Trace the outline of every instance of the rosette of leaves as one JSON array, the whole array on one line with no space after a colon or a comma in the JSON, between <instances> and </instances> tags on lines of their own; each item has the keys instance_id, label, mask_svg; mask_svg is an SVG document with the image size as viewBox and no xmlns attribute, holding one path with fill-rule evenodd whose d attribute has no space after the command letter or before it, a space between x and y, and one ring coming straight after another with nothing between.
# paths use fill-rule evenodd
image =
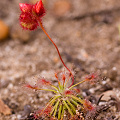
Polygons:
<instances>
[{"instance_id":1,"label":"rosette of leaves","mask_svg":"<svg viewBox=\"0 0 120 120\"><path fill-rule=\"evenodd\" d=\"M83 97L79 95L80 91L79 89L73 88L76 86L86 81L94 81L95 77L96 78L95 74L92 74L85 78L85 80L81 81L80 82L76 84L71 86L70 88L68 85L69 80L70 82L71 76L69 73L62 72L58 74L55 74L55 76L58 82L58 86L57 87L52 84L51 82L44 79L38 79L36 83L37 84L33 86L28 84L26 87L37 90L42 90L54 92L55 95L52 97L44 108L35 114L38 118L42 116L43 114L55 119L62 120L64 117L65 113L68 113L71 117L71 119L75 117L77 114L78 107L82 112L86 112L88 110L93 110L95 108L94 105L92 105L90 101L87 100L82 98ZM43 86L45 86L50 89L48 89L40 88Z\"/></svg>"}]
</instances>

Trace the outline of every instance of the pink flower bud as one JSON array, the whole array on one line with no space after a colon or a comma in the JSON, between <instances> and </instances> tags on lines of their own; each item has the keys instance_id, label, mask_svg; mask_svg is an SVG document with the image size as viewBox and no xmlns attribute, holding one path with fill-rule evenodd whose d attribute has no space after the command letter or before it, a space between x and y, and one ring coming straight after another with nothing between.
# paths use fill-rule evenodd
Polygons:
<instances>
[{"instance_id":1,"label":"pink flower bud","mask_svg":"<svg viewBox=\"0 0 120 120\"><path fill-rule=\"evenodd\" d=\"M35 20L35 16L34 18L30 13L25 12L27 13L21 13L19 20L20 18L20 24L22 28L28 30L32 30L36 29L39 24L38 23L36 19Z\"/></svg>"},{"instance_id":2,"label":"pink flower bud","mask_svg":"<svg viewBox=\"0 0 120 120\"><path fill-rule=\"evenodd\" d=\"M43 5L42 0L40 0L40 1L36 3L33 7L33 13L34 11L36 15L41 17L45 14L45 10Z\"/></svg>"},{"instance_id":3,"label":"pink flower bud","mask_svg":"<svg viewBox=\"0 0 120 120\"><path fill-rule=\"evenodd\" d=\"M31 11L33 6L29 4L19 3L20 9L21 11L25 13L26 12L27 12Z\"/></svg>"},{"instance_id":4,"label":"pink flower bud","mask_svg":"<svg viewBox=\"0 0 120 120\"><path fill-rule=\"evenodd\" d=\"M29 30L33 30L37 28L39 26L38 21L39 20L41 20L41 17L45 14L45 10L43 5L42 0L41 0L34 5L27 4L21 3L19 4L21 12L22 12L20 16L20 25L21 25L23 29Z\"/></svg>"}]
</instances>

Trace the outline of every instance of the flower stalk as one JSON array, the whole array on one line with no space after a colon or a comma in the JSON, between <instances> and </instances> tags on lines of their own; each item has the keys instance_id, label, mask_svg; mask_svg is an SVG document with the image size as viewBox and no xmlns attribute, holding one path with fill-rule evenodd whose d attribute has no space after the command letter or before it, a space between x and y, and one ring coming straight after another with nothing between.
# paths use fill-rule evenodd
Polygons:
<instances>
[{"instance_id":1,"label":"flower stalk","mask_svg":"<svg viewBox=\"0 0 120 120\"><path fill-rule=\"evenodd\" d=\"M42 23L41 20L38 20L39 23L41 28L46 35L55 47L59 56L60 59L65 68L68 70L72 77L72 84L68 87L71 87L74 82L74 77L70 69L67 67L62 58L58 48L54 41L52 39L49 35L44 28Z\"/></svg>"}]
</instances>

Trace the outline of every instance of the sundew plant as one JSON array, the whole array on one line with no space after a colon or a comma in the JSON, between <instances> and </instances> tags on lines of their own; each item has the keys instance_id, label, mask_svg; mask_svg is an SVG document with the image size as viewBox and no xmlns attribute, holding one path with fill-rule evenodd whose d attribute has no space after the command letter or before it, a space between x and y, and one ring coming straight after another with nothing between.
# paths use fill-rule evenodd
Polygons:
<instances>
[{"instance_id":1,"label":"sundew plant","mask_svg":"<svg viewBox=\"0 0 120 120\"><path fill-rule=\"evenodd\" d=\"M40 26L43 31L56 48L57 52L62 63L66 69L67 70L66 72L64 71L59 73L55 73L55 76L58 82L58 86L54 86L50 81L43 79L38 79L35 85L31 86L33 85L27 84L26 87L32 89L33 89L37 91L41 90L50 91L54 93L54 96L50 99L45 107L37 112L35 112L33 117L36 120L41 118L53 120L54 119L63 120L65 114L69 116L70 116L71 120L82 120L84 119L81 113L84 113L90 110L94 110L95 108L95 106L91 104L91 102L85 99L81 96L79 95L80 91L79 89L75 88L78 85L86 81L94 82L97 76L95 73L91 74L82 81L78 82L79 83L74 84L74 76L70 69L67 67L62 58L60 54L59 50L57 46L48 34L43 26L42 19L43 16L45 15L46 11L42 2L42 0L41 0L34 4L35 5L21 3L19 4L21 12L19 19L20 20L20 24L22 28L27 30L31 30L31 31L36 29ZM68 85L68 81L69 83L71 79L72 81L70 85ZM44 86L48 88L47 89L45 88L44 87ZM80 112L77 111L80 110Z\"/></svg>"}]
</instances>

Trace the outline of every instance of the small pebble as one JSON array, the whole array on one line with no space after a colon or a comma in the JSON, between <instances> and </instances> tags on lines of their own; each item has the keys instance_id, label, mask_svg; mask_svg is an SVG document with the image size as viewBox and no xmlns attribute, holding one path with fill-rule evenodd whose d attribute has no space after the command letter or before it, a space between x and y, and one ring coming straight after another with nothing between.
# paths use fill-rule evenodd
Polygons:
<instances>
[{"instance_id":1,"label":"small pebble","mask_svg":"<svg viewBox=\"0 0 120 120\"><path fill-rule=\"evenodd\" d=\"M13 89L13 84L11 82L8 86L8 89Z\"/></svg>"},{"instance_id":2,"label":"small pebble","mask_svg":"<svg viewBox=\"0 0 120 120\"><path fill-rule=\"evenodd\" d=\"M1 113L5 115L10 115L11 114L11 110L0 98L0 115Z\"/></svg>"},{"instance_id":3,"label":"small pebble","mask_svg":"<svg viewBox=\"0 0 120 120\"><path fill-rule=\"evenodd\" d=\"M102 83L104 86L107 82L108 81L102 81Z\"/></svg>"},{"instance_id":4,"label":"small pebble","mask_svg":"<svg viewBox=\"0 0 120 120\"><path fill-rule=\"evenodd\" d=\"M58 57L54 57L53 59L54 63L58 63L59 59Z\"/></svg>"},{"instance_id":5,"label":"small pebble","mask_svg":"<svg viewBox=\"0 0 120 120\"><path fill-rule=\"evenodd\" d=\"M111 96L115 96L116 93L112 90L107 91L102 93L104 96L100 99L103 100L107 101L111 99Z\"/></svg>"},{"instance_id":6,"label":"small pebble","mask_svg":"<svg viewBox=\"0 0 120 120\"><path fill-rule=\"evenodd\" d=\"M0 22L0 41L6 39L8 37L9 33L9 28L1 19Z\"/></svg>"},{"instance_id":7,"label":"small pebble","mask_svg":"<svg viewBox=\"0 0 120 120\"><path fill-rule=\"evenodd\" d=\"M110 70L109 74L109 78L112 80L116 80L116 79L118 72L117 74L117 69L118 68L114 67Z\"/></svg>"},{"instance_id":8,"label":"small pebble","mask_svg":"<svg viewBox=\"0 0 120 120\"><path fill-rule=\"evenodd\" d=\"M8 86L9 83L10 82L4 79L1 79L0 84L0 88L4 88Z\"/></svg>"},{"instance_id":9,"label":"small pebble","mask_svg":"<svg viewBox=\"0 0 120 120\"><path fill-rule=\"evenodd\" d=\"M20 119L21 117L21 115L17 115L17 118Z\"/></svg>"}]
</instances>

